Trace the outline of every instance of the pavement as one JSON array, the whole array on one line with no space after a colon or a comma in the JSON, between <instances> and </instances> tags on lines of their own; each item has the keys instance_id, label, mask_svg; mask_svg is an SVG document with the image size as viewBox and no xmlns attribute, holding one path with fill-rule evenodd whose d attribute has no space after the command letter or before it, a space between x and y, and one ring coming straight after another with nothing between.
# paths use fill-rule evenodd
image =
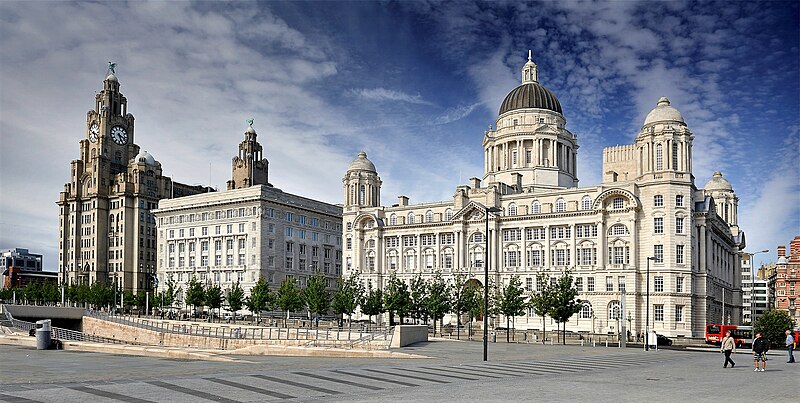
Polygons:
<instances>
[{"instance_id":1,"label":"pavement","mask_svg":"<svg viewBox=\"0 0 800 403\"><path fill-rule=\"evenodd\" d=\"M274 400L372 402L403 401L459 401L482 402L534 401L653 402L699 401L751 402L755 401L794 402L800 400L800 364L785 364L785 355L771 355L766 373L753 372L751 355L745 353L735 354L736 368L722 369L722 354L712 352L665 349L647 352L637 349L526 344L489 343L489 362L482 362L482 342L435 340L405 348L404 352L432 358L405 359L352 357L247 356L243 362L208 361L70 351L39 351L27 346L0 344L0 401L23 402L127 401L132 402L200 402L204 401L255 402Z\"/></svg>"}]
</instances>

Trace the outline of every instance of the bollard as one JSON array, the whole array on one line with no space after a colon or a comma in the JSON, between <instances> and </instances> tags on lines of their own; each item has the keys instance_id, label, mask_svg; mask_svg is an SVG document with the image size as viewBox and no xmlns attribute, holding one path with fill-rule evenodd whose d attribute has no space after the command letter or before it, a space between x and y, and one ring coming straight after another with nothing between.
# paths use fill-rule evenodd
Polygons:
<instances>
[{"instance_id":1,"label":"bollard","mask_svg":"<svg viewBox=\"0 0 800 403\"><path fill-rule=\"evenodd\" d=\"M580 342L581 342L581 347L585 346L584 345L584 341L582 338Z\"/></svg>"},{"instance_id":2,"label":"bollard","mask_svg":"<svg viewBox=\"0 0 800 403\"><path fill-rule=\"evenodd\" d=\"M608 340L606 337L605 343L605 347L608 347Z\"/></svg>"}]
</instances>

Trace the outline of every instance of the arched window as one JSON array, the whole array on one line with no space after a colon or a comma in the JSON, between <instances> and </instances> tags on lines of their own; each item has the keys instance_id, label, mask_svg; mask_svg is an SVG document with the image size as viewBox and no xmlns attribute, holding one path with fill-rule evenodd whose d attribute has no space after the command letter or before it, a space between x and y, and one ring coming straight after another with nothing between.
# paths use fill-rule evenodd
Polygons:
<instances>
[{"instance_id":1,"label":"arched window","mask_svg":"<svg viewBox=\"0 0 800 403\"><path fill-rule=\"evenodd\" d=\"M615 224L609 229L608 234L611 235L628 235L629 233L628 229L627 228L624 224Z\"/></svg>"},{"instance_id":2,"label":"arched window","mask_svg":"<svg viewBox=\"0 0 800 403\"><path fill-rule=\"evenodd\" d=\"M392 225L397 225L397 218L396 214L391 214L389 220L389 224Z\"/></svg>"},{"instance_id":3,"label":"arched window","mask_svg":"<svg viewBox=\"0 0 800 403\"><path fill-rule=\"evenodd\" d=\"M410 249L405 252L405 256L404 257L405 263L404 268L406 272L412 272L415 270L416 266L416 253L414 250Z\"/></svg>"},{"instance_id":4,"label":"arched window","mask_svg":"<svg viewBox=\"0 0 800 403\"><path fill-rule=\"evenodd\" d=\"M678 160L679 162L678 153L678 143L673 141L672 146L672 159L673 169L676 170L678 169Z\"/></svg>"},{"instance_id":5,"label":"arched window","mask_svg":"<svg viewBox=\"0 0 800 403\"><path fill-rule=\"evenodd\" d=\"M584 303L581 308L580 315L580 319L591 319L592 315L592 309L590 304L588 303Z\"/></svg>"},{"instance_id":6,"label":"arched window","mask_svg":"<svg viewBox=\"0 0 800 403\"><path fill-rule=\"evenodd\" d=\"M619 301L611 301L608 306L608 320L610 321L620 319L621 308L620 305Z\"/></svg>"},{"instance_id":7,"label":"arched window","mask_svg":"<svg viewBox=\"0 0 800 403\"><path fill-rule=\"evenodd\" d=\"M433 220L433 212L430 210L428 210L425 215L425 222L432 222Z\"/></svg>"},{"instance_id":8,"label":"arched window","mask_svg":"<svg viewBox=\"0 0 800 403\"><path fill-rule=\"evenodd\" d=\"M365 185L360 185L359 192L359 197L358 204L360 205L364 205L365 203L365 193L366 193L365 189Z\"/></svg>"},{"instance_id":9,"label":"arched window","mask_svg":"<svg viewBox=\"0 0 800 403\"><path fill-rule=\"evenodd\" d=\"M511 203L508 208L508 215L511 216L516 216L517 214L517 207L515 203Z\"/></svg>"},{"instance_id":10,"label":"arched window","mask_svg":"<svg viewBox=\"0 0 800 403\"><path fill-rule=\"evenodd\" d=\"M584 196L581 201L581 209L584 210L590 210L591 208L592 203L592 199L588 196Z\"/></svg>"},{"instance_id":11,"label":"arched window","mask_svg":"<svg viewBox=\"0 0 800 403\"><path fill-rule=\"evenodd\" d=\"M556 201L555 206L555 211L558 212L565 212L566 210L566 202L564 199L560 198Z\"/></svg>"},{"instance_id":12,"label":"arched window","mask_svg":"<svg viewBox=\"0 0 800 403\"><path fill-rule=\"evenodd\" d=\"M375 243L376 243L374 239L371 239L367 241L366 247L371 249L375 248Z\"/></svg>"},{"instance_id":13,"label":"arched window","mask_svg":"<svg viewBox=\"0 0 800 403\"><path fill-rule=\"evenodd\" d=\"M447 210L446 208L444 215L444 219L445 221L449 221L452 220L453 214L452 209L448 208Z\"/></svg>"},{"instance_id":14,"label":"arched window","mask_svg":"<svg viewBox=\"0 0 800 403\"><path fill-rule=\"evenodd\" d=\"M613 199L612 204L612 208L615 209L623 209L624 207L624 198L620 197L617 197Z\"/></svg>"},{"instance_id":15,"label":"arched window","mask_svg":"<svg viewBox=\"0 0 800 403\"><path fill-rule=\"evenodd\" d=\"M424 268L428 270L433 270L436 266L436 255L434 249L428 247L423 253L423 260Z\"/></svg>"},{"instance_id":16,"label":"arched window","mask_svg":"<svg viewBox=\"0 0 800 403\"><path fill-rule=\"evenodd\" d=\"M407 216L407 224L413 224L414 222L414 216L413 212L409 212Z\"/></svg>"},{"instance_id":17,"label":"arched window","mask_svg":"<svg viewBox=\"0 0 800 403\"><path fill-rule=\"evenodd\" d=\"M658 143L660 144L656 144L655 153L655 163L656 161L655 168L657 170L662 170L663 168L663 148L662 144Z\"/></svg>"},{"instance_id":18,"label":"arched window","mask_svg":"<svg viewBox=\"0 0 800 403\"><path fill-rule=\"evenodd\" d=\"M541 212L541 203L538 201L533 201L531 211L532 209L532 214L540 214Z\"/></svg>"}]
</instances>

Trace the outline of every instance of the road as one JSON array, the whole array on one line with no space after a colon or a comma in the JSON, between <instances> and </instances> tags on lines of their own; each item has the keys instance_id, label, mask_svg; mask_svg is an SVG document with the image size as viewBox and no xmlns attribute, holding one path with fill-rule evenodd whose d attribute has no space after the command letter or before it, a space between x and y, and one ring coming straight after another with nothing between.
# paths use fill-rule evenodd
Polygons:
<instances>
[{"instance_id":1,"label":"road","mask_svg":"<svg viewBox=\"0 0 800 403\"><path fill-rule=\"evenodd\" d=\"M664 401L788 402L800 399L800 364L786 364L784 355L771 355L767 372L754 374L750 355L740 353L734 357L738 364L735 369L723 369L721 354L679 350L642 351L637 349L521 344L490 344L489 363L482 362L482 345L478 342L435 341L412 347L404 350L433 358L427 359L374 359L238 356L239 362L210 362L61 351L38 351L25 347L0 345L0 401L29 402L124 401L130 402L271 401L276 400L374 402L399 401L473 401L488 402L529 401Z\"/></svg>"}]
</instances>

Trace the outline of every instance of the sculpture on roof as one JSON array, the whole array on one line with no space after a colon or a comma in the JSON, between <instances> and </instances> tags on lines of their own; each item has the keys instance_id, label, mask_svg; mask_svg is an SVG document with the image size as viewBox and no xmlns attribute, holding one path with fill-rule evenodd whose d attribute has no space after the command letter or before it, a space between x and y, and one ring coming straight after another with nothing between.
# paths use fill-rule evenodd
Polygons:
<instances>
[{"instance_id":1,"label":"sculpture on roof","mask_svg":"<svg viewBox=\"0 0 800 403\"><path fill-rule=\"evenodd\" d=\"M111 74L115 74L115 69L117 65L116 63L109 61L108 64L108 70Z\"/></svg>"}]
</instances>

